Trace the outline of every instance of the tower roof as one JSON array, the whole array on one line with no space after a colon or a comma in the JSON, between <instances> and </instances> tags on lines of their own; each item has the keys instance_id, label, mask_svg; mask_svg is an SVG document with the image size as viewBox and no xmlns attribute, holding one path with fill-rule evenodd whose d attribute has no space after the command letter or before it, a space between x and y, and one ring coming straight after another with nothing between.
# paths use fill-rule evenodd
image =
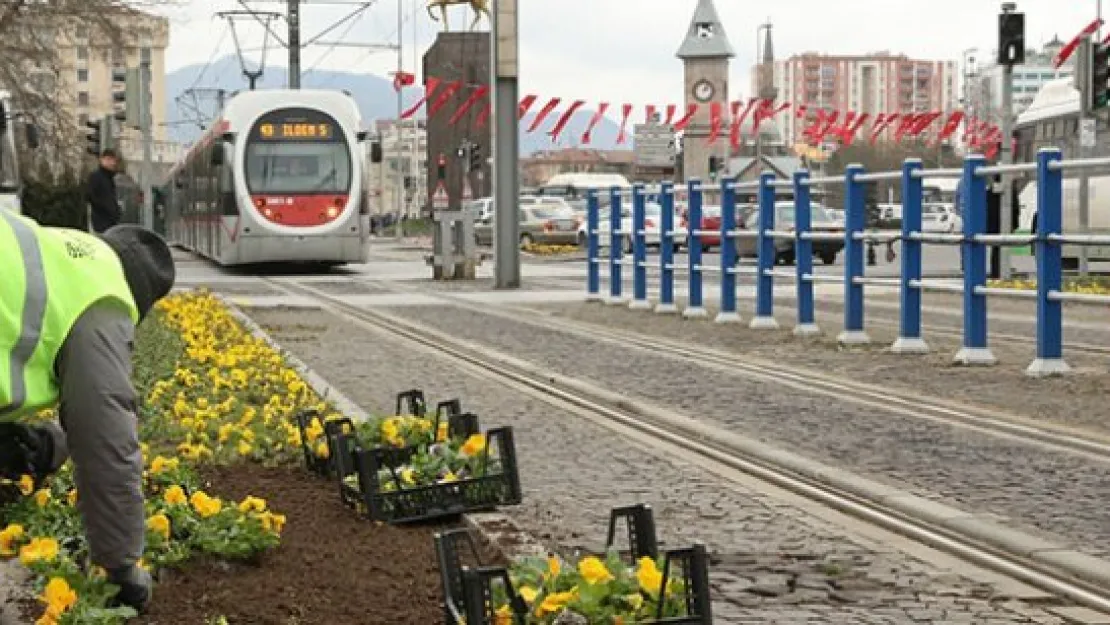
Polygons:
<instances>
[{"instance_id":1,"label":"tower roof","mask_svg":"<svg viewBox=\"0 0 1110 625\"><path fill-rule=\"evenodd\" d=\"M676 55L679 59L702 58L729 58L734 57L735 53L729 41L714 4L712 0L699 0L686 36Z\"/></svg>"}]
</instances>

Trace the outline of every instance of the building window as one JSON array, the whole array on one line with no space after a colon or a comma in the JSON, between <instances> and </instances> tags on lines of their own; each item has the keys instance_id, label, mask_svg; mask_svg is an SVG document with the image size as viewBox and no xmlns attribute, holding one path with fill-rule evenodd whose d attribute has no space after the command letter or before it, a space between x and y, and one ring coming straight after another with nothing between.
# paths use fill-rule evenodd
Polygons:
<instances>
[{"instance_id":1,"label":"building window","mask_svg":"<svg viewBox=\"0 0 1110 625\"><path fill-rule=\"evenodd\" d=\"M112 61L113 65L119 65L123 63L124 59L124 55L121 49L115 48L112 52Z\"/></svg>"},{"instance_id":2,"label":"building window","mask_svg":"<svg viewBox=\"0 0 1110 625\"><path fill-rule=\"evenodd\" d=\"M80 60L88 60L88 48L84 46L77 47L77 58Z\"/></svg>"},{"instance_id":3,"label":"building window","mask_svg":"<svg viewBox=\"0 0 1110 625\"><path fill-rule=\"evenodd\" d=\"M89 120L89 115L86 113L81 113L79 116L79 123L83 129Z\"/></svg>"},{"instance_id":4,"label":"building window","mask_svg":"<svg viewBox=\"0 0 1110 625\"><path fill-rule=\"evenodd\" d=\"M78 93L78 106L89 106L89 93L84 91Z\"/></svg>"},{"instance_id":5,"label":"building window","mask_svg":"<svg viewBox=\"0 0 1110 625\"><path fill-rule=\"evenodd\" d=\"M77 78L78 82L84 83L88 82L89 78L89 71L87 68L77 69Z\"/></svg>"}]
</instances>

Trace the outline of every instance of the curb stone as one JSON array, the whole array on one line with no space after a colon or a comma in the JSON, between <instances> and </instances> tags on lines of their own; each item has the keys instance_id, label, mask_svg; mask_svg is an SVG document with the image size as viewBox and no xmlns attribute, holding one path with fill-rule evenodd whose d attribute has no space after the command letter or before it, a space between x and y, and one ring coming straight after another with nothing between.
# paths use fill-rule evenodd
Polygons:
<instances>
[{"instance_id":1,"label":"curb stone","mask_svg":"<svg viewBox=\"0 0 1110 625\"><path fill-rule=\"evenodd\" d=\"M533 556L544 556L550 551L530 534L523 530L507 514L500 512L484 512L460 515L465 526L478 533L481 541L494 546L508 559ZM357 421L367 421L369 414L331 385L302 361L280 345L263 329L236 305L218 294L213 294L229 311L239 321L254 335L282 354L289 364L298 369L308 385L323 398L332 402L338 410ZM0 620L0 625L9 625L6 621ZM10 625L24 625L14 623Z\"/></svg>"},{"instance_id":2,"label":"curb stone","mask_svg":"<svg viewBox=\"0 0 1110 625\"><path fill-rule=\"evenodd\" d=\"M31 578L30 571L21 565L17 558L0 562L0 625L30 625L30 621L26 620L21 614L21 603L35 600L35 595L30 589L29 583Z\"/></svg>"},{"instance_id":3,"label":"curb stone","mask_svg":"<svg viewBox=\"0 0 1110 625\"><path fill-rule=\"evenodd\" d=\"M1084 581L1110 587L1110 561L1085 554L1071 548L995 522L987 515L979 515L935 502L837 467L830 466L788 451L769 446L764 442L707 424L690 417L649 404L549 370L471 341L463 340L384 312L374 311L375 315L394 324L421 332L524 372L557 388L562 387L599 402L642 417L674 433L714 444L716 448L736 452L769 466L786 470L867 500L876 502L911 518L922 518L946 530L994 548L1021 555L1041 565L1057 570ZM782 482L781 478L772 475L765 478L773 482Z\"/></svg>"}]
</instances>

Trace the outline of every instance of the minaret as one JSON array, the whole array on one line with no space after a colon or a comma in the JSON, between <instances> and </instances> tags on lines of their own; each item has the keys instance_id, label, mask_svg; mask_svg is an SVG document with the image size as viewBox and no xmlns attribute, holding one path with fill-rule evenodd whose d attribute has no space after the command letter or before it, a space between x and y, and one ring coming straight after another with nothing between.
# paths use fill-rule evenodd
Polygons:
<instances>
[{"instance_id":1,"label":"minaret","mask_svg":"<svg viewBox=\"0 0 1110 625\"><path fill-rule=\"evenodd\" d=\"M724 160L728 152L728 81L730 60L735 54L712 0L699 0L687 34L676 55L684 64L685 105L698 104L698 111L685 130L683 167L686 179L698 178L705 183L710 183L709 168L709 157L714 156ZM710 106L712 102L721 102L722 118L722 129L717 141L712 147L707 141L710 131Z\"/></svg>"},{"instance_id":2,"label":"minaret","mask_svg":"<svg viewBox=\"0 0 1110 625\"><path fill-rule=\"evenodd\" d=\"M766 31L762 55L761 64L758 69L759 73L758 98L775 101L778 94L774 81L774 56L772 31L773 27L769 19L761 28ZM763 128L755 137L755 159L761 160L766 148L763 144ZM767 119L762 122L774 124L774 120Z\"/></svg>"}]
</instances>

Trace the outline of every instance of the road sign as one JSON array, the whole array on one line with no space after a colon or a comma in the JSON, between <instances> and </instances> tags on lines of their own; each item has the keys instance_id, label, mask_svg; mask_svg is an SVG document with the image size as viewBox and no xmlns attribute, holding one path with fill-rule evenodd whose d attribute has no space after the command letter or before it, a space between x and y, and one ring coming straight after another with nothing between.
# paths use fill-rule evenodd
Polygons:
<instances>
[{"instance_id":1,"label":"road sign","mask_svg":"<svg viewBox=\"0 0 1110 625\"><path fill-rule=\"evenodd\" d=\"M650 124L641 124L634 126L634 156L636 164L643 167L671 167L675 165L677 147L673 127L665 124L652 123Z\"/></svg>"},{"instance_id":2,"label":"road sign","mask_svg":"<svg viewBox=\"0 0 1110 625\"><path fill-rule=\"evenodd\" d=\"M1080 146L1086 148L1094 148L1097 146L1096 125L1096 119L1084 119L1080 120Z\"/></svg>"},{"instance_id":3,"label":"road sign","mask_svg":"<svg viewBox=\"0 0 1110 625\"><path fill-rule=\"evenodd\" d=\"M433 196L433 208L436 210L447 210L449 207L449 197L445 186L442 179L438 184L435 192Z\"/></svg>"},{"instance_id":4,"label":"road sign","mask_svg":"<svg viewBox=\"0 0 1110 625\"><path fill-rule=\"evenodd\" d=\"M471 185L469 179L469 175L464 175L462 183L462 201L468 201L474 198L473 197L471 189Z\"/></svg>"}]
</instances>

